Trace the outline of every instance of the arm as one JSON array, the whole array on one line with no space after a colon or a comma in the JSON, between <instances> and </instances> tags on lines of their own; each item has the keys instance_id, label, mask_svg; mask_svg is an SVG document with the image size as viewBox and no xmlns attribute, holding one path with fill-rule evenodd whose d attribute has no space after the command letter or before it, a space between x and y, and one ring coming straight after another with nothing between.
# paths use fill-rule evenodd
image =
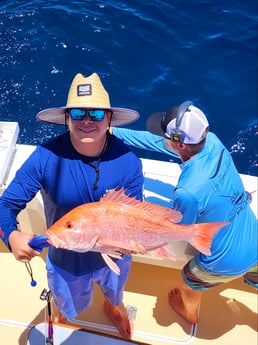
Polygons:
<instances>
[{"instance_id":1,"label":"arm","mask_svg":"<svg viewBox=\"0 0 258 345\"><path fill-rule=\"evenodd\" d=\"M18 231L17 222L17 217L20 211L25 208L27 203L34 197L36 193L41 187L40 183L38 181L38 177L37 168L36 170L33 163L37 158L37 153L33 153L31 156L17 172L16 176L0 198L0 236L6 245L13 253L17 260L24 262L28 262L32 257L40 254L28 246L28 242L33 236L32 234L22 233Z\"/></svg>"},{"instance_id":2,"label":"arm","mask_svg":"<svg viewBox=\"0 0 258 345\"><path fill-rule=\"evenodd\" d=\"M159 136L153 134L147 131L141 131L133 130L122 128L113 127L112 129L112 133L117 137L122 140L128 145L130 145L138 148L143 149L159 152L177 158L179 157L176 154L171 151L166 149L163 138Z\"/></svg>"},{"instance_id":3,"label":"arm","mask_svg":"<svg viewBox=\"0 0 258 345\"><path fill-rule=\"evenodd\" d=\"M142 164L139 158L135 157L131 165L131 161L127 161L127 168L128 172L133 172L133 173L128 180L125 185L126 194L139 200L143 200L143 189L144 179L142 171Z\"/></svg>"}]
</instances>

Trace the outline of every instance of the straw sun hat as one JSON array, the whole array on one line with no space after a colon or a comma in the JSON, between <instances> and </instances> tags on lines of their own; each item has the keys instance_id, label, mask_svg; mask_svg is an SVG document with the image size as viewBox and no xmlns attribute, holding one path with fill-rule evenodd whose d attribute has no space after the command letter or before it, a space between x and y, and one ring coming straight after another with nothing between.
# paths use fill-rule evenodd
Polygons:
<instances>
[{"instance_id":1,"label":"straw sun hat","mask_svg":"<svg viewBox=\"0 0 258 345\"><path fill-rule=\"evenodd\" d=\"M108 93L103 86L99 77L96 72L85 78L82 74L78 73L73 80L68 95L66 106L55 108L51 108L45 109L39 112L36 117L40 120L46 122L56 124L65 125L65 109L72 108L106 109L110 109L113 113L111 122L111 126L116 126L128 124L135 121L139 118L139 114L137 111L125 108L111 107Z\"/></svg>"}]
</instances>

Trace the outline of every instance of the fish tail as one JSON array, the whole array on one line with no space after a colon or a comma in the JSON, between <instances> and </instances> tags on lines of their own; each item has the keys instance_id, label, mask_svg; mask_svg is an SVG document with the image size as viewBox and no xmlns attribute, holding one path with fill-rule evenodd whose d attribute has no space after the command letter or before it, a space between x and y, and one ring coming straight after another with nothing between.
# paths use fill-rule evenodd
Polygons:
<instances>
[{"instance_id":1,"label":"fish tail","mask_svg":"<svg viewBox=\"0 0 258 345\"><path fill-rule=\"evenodd\" d=\"M192 229L194 232L192 239L189 241L197 250L206 255L211 255L210 247L211 247L213 236L223 227L228 224L230 223L227 222L216 222L212 223L205 223L193 224L191 225Z\"/></svg>"}]
</instances>

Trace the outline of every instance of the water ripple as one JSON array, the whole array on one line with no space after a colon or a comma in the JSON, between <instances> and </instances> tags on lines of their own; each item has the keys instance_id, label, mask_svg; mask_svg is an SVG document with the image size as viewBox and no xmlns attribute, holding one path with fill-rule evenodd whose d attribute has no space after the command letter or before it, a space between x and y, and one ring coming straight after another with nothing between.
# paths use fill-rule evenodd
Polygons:
<instances>
[{"instance_id":1,"label":"water ripple","mask_svg":"<svg viewBox=\"0 0 258 345\"><path fill-rule=\"evenodd\" d=\"M191 99L207 113L212 129L231 149L238 168L241 172L250 171L257 161L255 126L252 121L257 117L257 5L255 1L216 2L209 0L201 0L190 2L163 0L139 1L101 0L73 1L45 0L25 1L3 0L0 5L0 52L1 82L0 97L1 113L0 120L19 121L21 132L19 141L34 144L61 132L62 128L35 122L35 114L45 107L64 106L69 85L75 73L81 72L87 75L95 71L100 75L110 95L112 105L136 108L141 112L141 119L129 127L144 130L147 116L154 111L164 111L173 104L178 104L186 99Z\"/></svg>"}]
</instances>

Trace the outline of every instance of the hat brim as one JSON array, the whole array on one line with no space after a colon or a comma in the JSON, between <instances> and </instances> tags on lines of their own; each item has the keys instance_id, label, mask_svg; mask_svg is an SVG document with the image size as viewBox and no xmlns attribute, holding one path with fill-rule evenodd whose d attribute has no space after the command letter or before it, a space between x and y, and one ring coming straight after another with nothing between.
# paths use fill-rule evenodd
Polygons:
<instances>
[{"instance_id":1,"label":"hat brim","mask_svg":"<svg viewBox=\"0 0 258 345\"><path fill-rule=\"evenodd\" d=\"M73 108L77 108L79 106L70 106L68 107L50 108L40 111L36 116L37 119L44 122L60 125L65 125L65 109ZM140 116L140 115L137 111L125 108L109 108L113 113L111 121L111 126L119 126L129 124L136 121ZM105 109L103 108L99 108L99 107L95 109ZM91 106L89 109L93 109ZM84 108L87 109L87 107Z\"/></svg>"},{"instance_id":2,"label":"hat brim","mask_svg":"<svg viewBox=\"0 0 258 345\"><path fill-rule=\"evenodd\" d=\"M146 126L147 130L153 134L158 135L163 137L164 136L164 132L161 127L161 124L162 118L164 115L164 113L162 112L155 112L148 118L146 122Z\"/></svg>"}]
</instances>

